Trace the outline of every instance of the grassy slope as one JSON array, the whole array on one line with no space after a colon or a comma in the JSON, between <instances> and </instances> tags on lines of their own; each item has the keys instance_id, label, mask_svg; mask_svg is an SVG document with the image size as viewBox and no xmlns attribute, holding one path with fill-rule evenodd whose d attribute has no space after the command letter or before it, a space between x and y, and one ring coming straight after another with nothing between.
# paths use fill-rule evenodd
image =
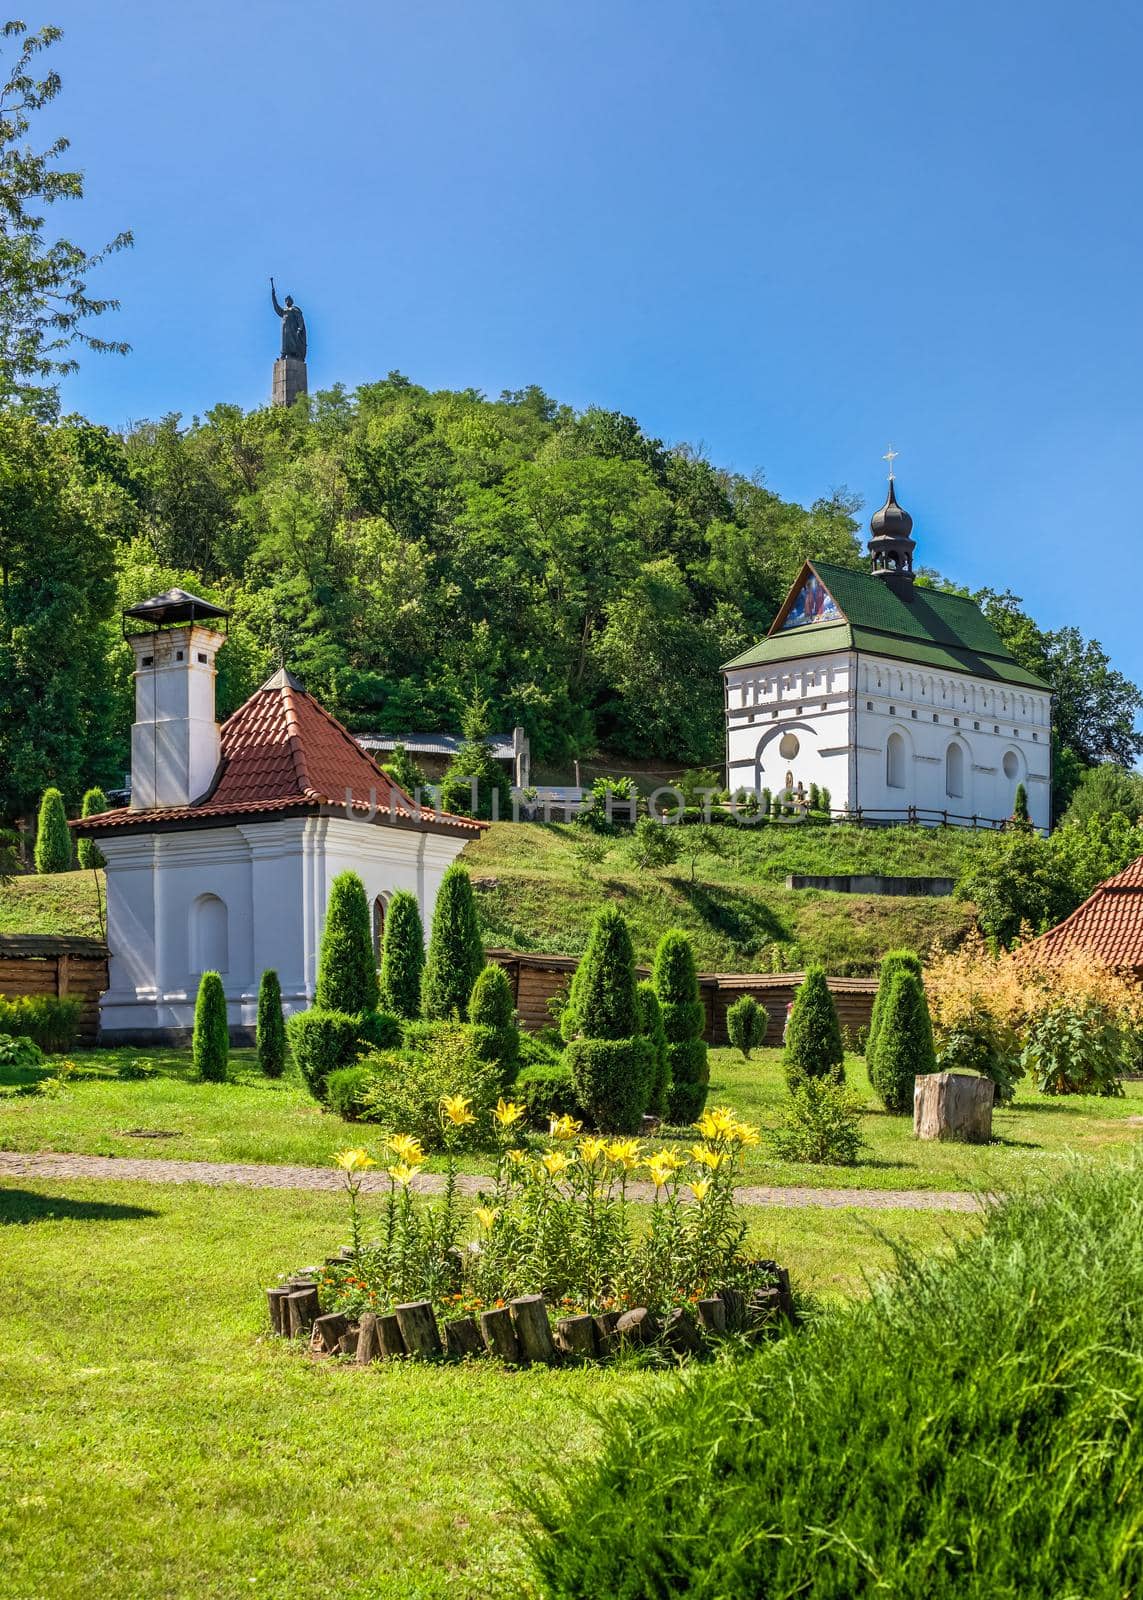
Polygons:
<instances>
[{"instance_id":1,"label":"grassy slope","mask_svg":"<svg viewBox=\"0 0 1143 1600\"><path fill-rule=\"evenodd\" d=\"M97 889L96 873L78 871L44 876L23 876L0 888L0 934L26 934L69 935L102 938L102 927L99 910L103 873L98 874L99 884Z\"/></svg>"},{"instance_id":2,"label":"grassy slope","mask_svg":"<svg viewBox=\"0 0 1143 1600\"><path fill-rule=\"evenodd\" d=\"M52 1150L129 1157L330 1165L335 1152L349 1143L379 1144L378 1131L322 1112L293 1076L273 1083L260 1076L248 1050L232 1054L233 1082L221 1086L192 1080L187 1052L150 1053L157 1072L150 1080L123 1080L117 1070L141 1052L97 1051L77 1055L78 1073L56 1097L26 1095L0 1100L0 1147L25 1151ZM850 1058L849 1083L867 1096L863 1130L870 1146L856 1167L805 1167L771 1158L766 1143L747 1152L743 1181L756 1184L883 1189L1004 1189L1037 1174L1050 1174L1072 1152L1097 1155L1122 1150L1143 1132L1127 1119L1143 1112L1143 1083L1130 1083L1125 1099L1049 1098L1025 1089L1012 1108L995 1113L995 1143L986 1147L915 1141L910 1119L884 1114L869 1090L862 1061ZM711 1105L724 1103L765 1129L777 1126L787 1096L778 1051L762 1051L746 1064L730 1048L712 1051ZM468 1171L488 1171L489 1157L474 1154L463 1161ZM162 1130L176 1136L162 1139L133 1138L129 1130ZM16 1075L0 1072L0 1087Z\"/></svg>"}]
</instances>

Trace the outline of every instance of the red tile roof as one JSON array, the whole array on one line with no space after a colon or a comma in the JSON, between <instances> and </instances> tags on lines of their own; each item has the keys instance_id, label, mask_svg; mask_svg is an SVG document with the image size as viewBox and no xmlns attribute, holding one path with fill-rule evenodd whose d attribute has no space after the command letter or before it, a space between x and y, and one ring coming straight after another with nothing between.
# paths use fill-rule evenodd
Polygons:
<instances>
[{"instance_id":1,"label":"red tile roof","mask_svg":"<svg viewBox=\"0 0 1143 1600\"><path fill-rule=\"evenodd\" d=\"M125 808L90 817L75 825L80 833L130 825L178 824L234 816L348 807L368 819L370 814L440 832L481 831L485 823L415 806L415 802L380 770L344 727L317 702L283 668L249 698L221 727L221 762L213 786L200 800L189 806L142 811Z\"/></svg>"},{"instance_id":2,"label":"red tile roof","mask_svg":"<svg viewBox=\"0 0 1143 1600\"><path fill-rule=\"evenodd\" d=\"M1121 970L1130 970L1143 977L1143 861L1142 857L1097 887L1090 897L1066 919L1024 948L1030 958L1047 961L1065 956L1075 950L1082 950Z\"/></svg>"}]
</instances>

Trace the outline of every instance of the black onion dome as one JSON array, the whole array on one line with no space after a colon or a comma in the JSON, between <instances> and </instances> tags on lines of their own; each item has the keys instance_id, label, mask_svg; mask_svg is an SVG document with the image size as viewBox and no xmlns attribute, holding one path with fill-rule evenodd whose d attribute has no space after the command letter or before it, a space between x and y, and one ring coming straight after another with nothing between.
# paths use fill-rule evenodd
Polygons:
<instances>
[{"instance_id":1,"label":"black onion dome","mask_svg":"<svg viewBox=\"0 0 1143 1600\"><path fill-rule=\"evenodd\" d=\"M911 535L913 520L910 514L898 505L895 494L895 486L892 477L889 482L889 491L887 501L871 518L870 529L875 538L884 538L908 539Z\"/></svg>"}]
</instances>

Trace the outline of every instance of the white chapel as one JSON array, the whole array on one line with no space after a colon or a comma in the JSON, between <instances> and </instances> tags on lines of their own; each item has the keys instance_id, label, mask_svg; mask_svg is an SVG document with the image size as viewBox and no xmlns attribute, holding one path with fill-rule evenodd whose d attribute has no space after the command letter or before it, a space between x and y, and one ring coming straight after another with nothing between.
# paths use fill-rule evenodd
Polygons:
<instances>
[{"instance_id":1,"label":"white chapel","mask_svg":"<svg viewBox=\"0 0 1143 1600\"><path fill-rule=\"evenodd\" d=\"M381 936L386 902L397 888L415 893L427 929L445 869L486 824L422 808L386 777L349 733L284 668L272 676L220 728L215 717L215 659L224 641L225 611L185 591L172 589L125 612L135 663L136 716L132 731L130 804L72 824L76 834L93 839L105 857L110 984L101 1001L101 1037L105 1043L182 1043L190 1036L199 977L207 969L221 972L233 1038L253 1034L261 972L276 969L287 1013L309 1007L315 991L317 955L331 880L348 868L362 877L373 912L375 942Z\"/></svg>"},{"instance_id":2,"label":"white chapel","mask_svg":"<svg viewBox=\"0 0 1143 1600\"><path fill-rule=\"evenodd\" d=\"M912 517L898 504L891 472L887 502L871 517L870 573L816 561L805 562L765 639L724 666L727 785L733 791L828 789L832 809L874 820L969 826L994 825L1011 817L1018 785L1024 785L1032 825L1046 832L1051 820L1051 696L1047 684L1017 663L975 601L914 582Z\"/></svg>"}]
</instances>

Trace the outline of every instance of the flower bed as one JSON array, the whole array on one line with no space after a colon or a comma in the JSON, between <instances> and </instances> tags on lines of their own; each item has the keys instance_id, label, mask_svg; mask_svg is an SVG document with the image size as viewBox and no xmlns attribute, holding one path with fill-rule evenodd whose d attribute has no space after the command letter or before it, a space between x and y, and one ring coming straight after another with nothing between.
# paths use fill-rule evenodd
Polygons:
<instances>
[{"instance_id":1,"label":"flower bed","mask_svg":"<svg viewBox=\"0 0 1143 1600\"><path fill-rule=\"evenodd\" d=\"M638 1139L585 1135L570 1117L553 1118L548 1138L524 1140L524 1107L502 1100L494 1112L498 1135L493 1184L466 1216L456 1193L455 1151L472 1112L466 1099L445 1097L439 1108L447 1155L444 1195L436 1205L414 1205L410 1182L425 1158L419 1140L397 1133L386 1140L388 1191L382 1195L381 1237L362 1243L361 1178L377 1162L363 1149L342 1152L353 1242L335 1256L267 1291L273 1330L284 1337L308 1337L315 1354L348 1356L362 1363L384 1358L494 1355L510 1362L605 1358L626 1345L692 1355L730 1334L775 1332L796 1318L788 1274L774 1262L751 1260L744 1251L746 1224L733 1198L742 1149L757 1142L758 1132L723 1109L704 1113L685 1156L668 1149L646 1151ZM629 1197L632 1181L648 1182L654 1196L648 1206Z\"/></svg>"}]
</instances>

